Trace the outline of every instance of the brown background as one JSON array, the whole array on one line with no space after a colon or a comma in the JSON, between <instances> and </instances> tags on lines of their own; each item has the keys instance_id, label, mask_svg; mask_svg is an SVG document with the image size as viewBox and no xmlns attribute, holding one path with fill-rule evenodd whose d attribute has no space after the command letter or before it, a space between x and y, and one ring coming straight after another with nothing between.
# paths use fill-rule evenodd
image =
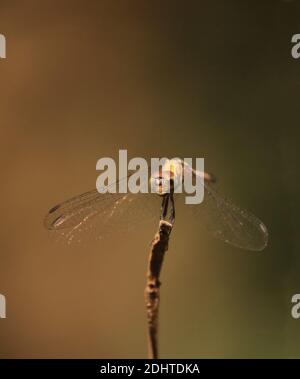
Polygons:
<instances>
[{"instance_id":1,"label":"brown background","mask_svg":"<svg viewBox=\"0 0 300 379\"><path fill-rule=\"evenodd\" d=\"M96 159L107 156L117 157L119 148L127 148L131 156L204 157L208 169L217 175L224 192L264 220L270 231L270 244L263 253L245 252L217 241L199 231L198 224L201 220L187 220L178 216L163 271L160 335L161 356L165 358L224 357L299 357L300 321L291 318L291 295L300 292L300 268L298 228L299 197L298 157L299 135L299 86L300 62L291 57L291 36L300 32L300 1L259 0L201 1L6 1L0 0L0 32L7 37L7 60L0 60L0 163L1 167L0 292L7 297L7 319L0 319L0 357L142 358L146 356L146 326L143 296L148 245L154 230L143 228L134 242L131 237L70 246L52 241L42 223L47 210L58 202L94 187L97 174L95 170Z\"/></svg>"}]
</instances>

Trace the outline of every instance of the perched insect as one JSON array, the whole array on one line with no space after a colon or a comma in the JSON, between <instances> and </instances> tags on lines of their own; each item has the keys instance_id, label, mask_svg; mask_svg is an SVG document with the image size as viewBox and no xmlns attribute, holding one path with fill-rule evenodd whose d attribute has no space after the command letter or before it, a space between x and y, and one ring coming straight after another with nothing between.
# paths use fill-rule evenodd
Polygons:
<instances>
[{"instance_id":1,"label":"perched insect","mask_svg":"<svg viewBox=\"0 0 300 379\"><path fill-rule=\"evenodd\" d=\"M88 225L93 225L95 220L100 235L105 233L108 227L113 228L119 225L120 220L125 224L142 223L145 218L157 215L159 205L158 201L162 198L161 213L161 219L165 219L169 213L169 222L173 223L175 219L175 203L176 197L182 194L174 193L174 189L180 180L185 180L179 177L180 167L189 171L194 178L199 177L203 178L201 182L204 188L204 201L197 205L185 205L192 210L194 221L206 225L213 236L225 242L244 249L258 251L263 250L268 243L268 234L266 226L255 216L249 212L236 206L229 200L221 196L213 186L214 177L206 172L198 172L179 159L169 161L168 170L163 168L151 176L148 185L153 188L155 193L113 193L100 193L95 189L70 199L52 208L45 217L44 223L47 229L53 230L64 231L68 241L72 240L76 231L84 231ZM127 176L119 180L128 180ZM166 192L166 188L171 189Z\"/></svg>"}]
</instances>

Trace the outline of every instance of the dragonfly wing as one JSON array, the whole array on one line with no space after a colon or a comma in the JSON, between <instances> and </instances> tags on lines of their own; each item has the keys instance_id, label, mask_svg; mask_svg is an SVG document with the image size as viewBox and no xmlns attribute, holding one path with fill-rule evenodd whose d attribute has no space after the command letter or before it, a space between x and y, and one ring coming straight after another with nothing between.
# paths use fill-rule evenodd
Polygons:
<instances>
[{"instance_id":1,"label":"dragonfly wing","mask_svg":"<svg viewBox=\"0 0 300 379\"><path fill-rule=\"evenodd\" d=\"M204 199L202 203L198 205L190 205L192 212L201 218L200 222L208 229L213 236L225 242L243 249L257 251L261 251L266 247L268 240L268 232L266 227L261 220L249 212L237 206L228 199L219 194L212 184L208 180L204 180L203 184L205 189L204 194Z\"/></svg>"},{"instance_id":2,"label":"dragonfly wing","mask_svg":"<svg viewBox=\"0 0 300 379\"><path fill-rule=\"evenodd\" d=\"M93 230L97 238L103 237L110 232L114 231L127 231L133 228L138 224L141 224L154 218L159 219L160 205L160 200L157 195L149 193L139 193L135 194L129 193L124 194L118 193L99 193L96 189L77 196L76 196L52 208L45 217L44 224L46 228L52 230L60 232L70 243L79 232L84 232L88 230ZM81 234L81 239L85 235Z\"/></svg>"},{"instance_id":3,"label":"dragonfly wing","mask_svg":"<svg viewBox=\"0 0 300 379\"><path fill-rule=\"evenodd\" d=\"M76 226L94 216L114 206L125 194L113 194L109 193L101 194L96 190L93 190L74 197L50 209L44 220L44 224L47 229L56 230L68 228Z\"/></svg>"}]
</instances>

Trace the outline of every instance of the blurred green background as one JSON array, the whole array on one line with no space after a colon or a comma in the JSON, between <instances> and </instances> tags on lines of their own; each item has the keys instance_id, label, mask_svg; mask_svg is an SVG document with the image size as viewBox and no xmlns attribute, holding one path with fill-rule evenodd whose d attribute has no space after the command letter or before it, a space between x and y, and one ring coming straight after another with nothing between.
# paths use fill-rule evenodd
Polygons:
<instances>
[{"instance_id":1,"label":"blurred green background","mask_svg":"<svg viewBox=\"0 0 300 379\"><path fill-rule=\"evenodd\" d=\"M43 226L43 218L50 207L78 193L94 188L97 175L95 164L99 158L107 156L117 157L119 148L127 148L130 156L204 157L207 169L218 177L221 191L262 219L270 230L269 246L261 253L246 252L222 243L199 231L198 220L177 217L162 274L160 325L160 349L162 358L245 357L300 357L300 321L291 317L291 296L300 292L300 258L298 233L299 207L299 179L298 175L300 62L291 57L291 36L300 32L300 1L259 0L171 1L16 1L0 0L0 32L7 38L7 59L0 60L1 205L0 252L0 292L7 298L7 318L0 320L0 356L7 358L144 358L146 354L146 322L143 296L148 247L153 235L153 229L142 229L137 238L117 239L67 246L52 240Z\"/></svg>"}]
</instances>

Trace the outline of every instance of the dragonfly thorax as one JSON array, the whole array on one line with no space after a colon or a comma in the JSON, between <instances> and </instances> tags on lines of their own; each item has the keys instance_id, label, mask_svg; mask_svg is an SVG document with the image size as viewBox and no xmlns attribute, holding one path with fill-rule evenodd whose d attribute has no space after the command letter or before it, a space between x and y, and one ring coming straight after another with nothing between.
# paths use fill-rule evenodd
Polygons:
<instances>
[{"instance_id":1,"label":"dragonfly thorax","mask_svg":"<svg viewBox=\"0 0 300 379\"><path fill-rule=\"evenodd\" d=\"M158 195L162 196L170 192L173 188L174 187L173 183L173 179L169 179L162 176L152 176L150 180L150 184L152 189L152 192L156 193Z\"/></svg>"}]
</instances>

